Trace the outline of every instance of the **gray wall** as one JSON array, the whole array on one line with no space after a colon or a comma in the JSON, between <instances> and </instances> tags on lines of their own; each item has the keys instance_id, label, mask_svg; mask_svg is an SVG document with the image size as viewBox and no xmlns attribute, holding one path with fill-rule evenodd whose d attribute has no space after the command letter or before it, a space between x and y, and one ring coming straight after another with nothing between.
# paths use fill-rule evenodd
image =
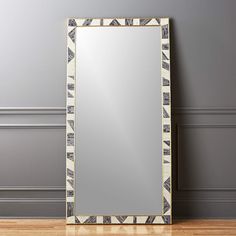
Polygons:
<instances>
[{"instance_id":1,"label":"gray wall","mask_svg":"<svg viewBox=\"0 0 236 236\"><path fill-rule=\"evenodd\" d=\"M66 17L132 17L167 16L171 17L173 111L174 119L173 123L174 155L173 182L174 217L236 217L236 173L234 169L236 162L235 153L236 125L235 86L236 88L235 56L236 22L235 18L236 0L198 0L145 0L105 0L95 1L63 0L59 1L53 0L0 0L0 108L0 217L61 217L65 215L65 174L65 93L66 55Z\"/></svg>"}]
</instances>

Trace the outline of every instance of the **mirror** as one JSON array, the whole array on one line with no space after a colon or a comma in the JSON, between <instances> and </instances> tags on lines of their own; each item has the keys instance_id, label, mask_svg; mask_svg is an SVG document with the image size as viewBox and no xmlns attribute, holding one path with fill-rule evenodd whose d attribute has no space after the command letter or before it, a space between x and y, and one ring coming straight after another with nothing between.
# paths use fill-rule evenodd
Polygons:
<instances>
[{"instance_id":1,"label":"mirror","mask_svg":"<svg viewBox=\"0 0 236 236\"><path fill-rule=\"evenodd\" d=\"M169 46L169 22L167 18L133 19L68 19L68 57L67 80L67 217L67 223L92 224L165 224L171 223L171 156L170 79Z\"/></svg>"}]
</instances>

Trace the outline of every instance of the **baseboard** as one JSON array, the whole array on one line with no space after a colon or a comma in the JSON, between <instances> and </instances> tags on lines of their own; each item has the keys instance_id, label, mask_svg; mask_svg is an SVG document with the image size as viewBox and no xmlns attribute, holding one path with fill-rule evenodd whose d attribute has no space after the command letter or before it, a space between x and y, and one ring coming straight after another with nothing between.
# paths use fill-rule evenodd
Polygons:
<instances>
[{"instance_id":1,"label":"baseboard","mask_svg":"<svg viewBox=\"0 0 236 236\"><path fill-rule=\"evenodd\" d=\"M37 201L12 201L10 202L0 202L0 218L31 218L46 218L44 219L53 218L65 218L66 212L66 206L65 202L61 201L41 201L35 202Z\"/></svg>"}]
</instances>

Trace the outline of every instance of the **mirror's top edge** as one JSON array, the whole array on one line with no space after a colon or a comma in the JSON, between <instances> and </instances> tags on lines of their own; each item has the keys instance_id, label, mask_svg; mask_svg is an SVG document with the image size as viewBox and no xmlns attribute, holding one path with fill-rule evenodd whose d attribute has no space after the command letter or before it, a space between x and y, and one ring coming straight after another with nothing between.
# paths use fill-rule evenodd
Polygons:
<instances>
[{"instance_id":1,"label":"mirror's top edge","mask_svg":"<svg viewBox=\"0 0 236 236\"><path fill-rule=\"evenodd\" d=\"M67 21L68 27L90 26L160 26L169 24L169 19L171 18L165 17L158 17L138 18L134 18L128 17L130 18L125 17L127 18L68 18Z\"/></svg>"},{"instance_id":2,"label":"mirror's top edge","mask_svg":"<svg viewBox=\"0 0 236 236\"><path fill-rule=\"evenodd\" d=\"M152 16L154 17L103 17L105 18L101 17L87 17L83 18L77 17L68 17L67 20L84 20L93 19L97 19L102 20L100 19L106 20L104 19L110 20L119 19L117 20L121 19L125 19L123 20L128 19L170 19L170 17L165 17L167 16L161 17L156 17Z\"/></svg>"}]
</instances>

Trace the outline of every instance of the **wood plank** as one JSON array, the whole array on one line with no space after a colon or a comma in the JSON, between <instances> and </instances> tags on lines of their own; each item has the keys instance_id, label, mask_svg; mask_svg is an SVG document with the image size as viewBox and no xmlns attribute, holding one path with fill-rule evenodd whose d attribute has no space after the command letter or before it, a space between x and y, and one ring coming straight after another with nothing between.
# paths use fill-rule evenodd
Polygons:
<instances>
[{"instance_id":1,"label":"wood plank","mask_svg":"<svg viewBox=\"0 0 236 236\"><path fill-rule=\"evenodd\" d=\"M212 235L236 235L236 220L183 220L175 221L173 225L103 225L66 225L65 220L59 219L45 219L43 220L39 219L0 219L0 236L32 236L30 235L38 236L64 236L87 235L91 236L94 235L115 235L119 236L128 235L148 235L177 236Z\"/></svg>"}]
</instances>

